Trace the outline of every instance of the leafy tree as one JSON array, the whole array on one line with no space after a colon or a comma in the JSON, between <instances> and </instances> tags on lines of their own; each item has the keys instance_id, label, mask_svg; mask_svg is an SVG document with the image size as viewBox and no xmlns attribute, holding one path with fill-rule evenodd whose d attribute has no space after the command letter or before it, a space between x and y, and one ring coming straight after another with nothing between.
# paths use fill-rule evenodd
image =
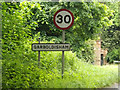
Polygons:
<instances>
[{"instance_id":1,"label":"leafy tree","mask_svg":"<svg viewBox=\"0 0 120 90\"><path fill-rule=\"evenodd\" d=\"M92 49L93 47L91 46L89 47L88 43L85 43L90 39L94 39L98 36L101 31L101 30L103 27L105 28L112 25L113 23L113 19L112 19L114 15L113 14L114 11L109 8L106 4L100 3L90 2L92 3L79 2L81 3L73 2L50 2L52 3L44 2L23 2L19 3L4 3L3 8L3 15L7 15L5 17L3 16L3 41L6 45L3 46L4 49L8 48L10 52L16 48L16 46L21 46L23 42L20 42L23 40L27 38L32 36L33 39L34 37L34 35L39 32L40 32L41 40L45 39L48 40L54 39L54 42L59 43L61 42L62 38L62 30L57 29L53 23L53 17L56 11L62 8L65 8L70 10L74 15L75 20L74 23L73 27L72 27L68 30L66 30L66 43L70 43L72 47L73 52L76 52L78 57L81 58L85 56L87 57L92 56L93 51ZM9 23L12 19L14 22ZM8 37L12 37L10 39L6 38ZM91 60L93 60L93 58L88 58ZM12 29L14 25L15 29ZM89 61L88 59L85 61ZM9 27L9 28L7 27L8 25Z\"/></svg>"},{"instance_id":2,"label":"leafy tree","mask_svg":"<svg viewBox=\"0 0 120 90\"><path fill-rule=\"evenodd\" d=\"M107 58L111 59L110 60L110 63L114 61L115 60L119 60L120 58L119 51L120 53L120 47L119 49L120 43L120 30L119 32L120 28L120 24L118 20L119 20L119 16L118 9L119 11L118 7L119 8L118 4L119 6L118 2L114 3L107 3L108 6L109 4L110 9L115 11L113 13L114 16L112 17L111 18L113 22L113 25L109 27L105 28L105 29L102 34L101 36L102 40L102 47L104 48L108 48L108 54Z\"/></svg>"},{"instance_id":3,"label":"leafy tree","mask_svg":"<svg viewBox=\"0 0 120 90\"><path fill-rule=\"evenodd\" d=\"M74 23L73 27L72 27L68 30L66 30L66 42L71 44L73 51L74 52L78 52L78 53L77 57L83 48L84 49L88 46L85 42L89 39L93 39L96 37L98 37L98 35L103 27L103 26L105 27L109 26L113 24L111 19L109 18L113 16L113 11L109 9L110 8L106 5L102 3L97 3L93 2L89 3L81 2L80 3L74 2L54 2L50 3L46 2L39 3L29 2L22 2L20 5L22 12L23 10L26 15L27 21L27 23L25 24L30 25L33 38L35 33L40 32L42 40L43 38L43 37L48 40L52 40L50 39L54 38L55 42L60 43L62 39L62 31L56 28L54 24L53 23L53 16L58 9L64 8L69 9L74 15L75 20Z\"/></svg>"},{"instance_id":4,"label":"leafy tree","mask_svg":"<svg viewBox=\"0 0 120 90\"><path fill-rule=\"evenodd\" d=\"M15 9L14 5L18 8L19 8L17 4L18 4L18 3L11 5L11 3L2 3L2 7L3 5L2 10L2 39L3 47L2 45L3 51L3 53L11 53L11 51L13 51L18 47L19 47L23 48L23 44L26 43L27 38L30 38L30 33L31 35L29 28L28 30L28 26L25 26L24 23L25 23L27 19L23 18L25 16L21 13L20 13L19 9Z\"/></svg>"}]
</instances>

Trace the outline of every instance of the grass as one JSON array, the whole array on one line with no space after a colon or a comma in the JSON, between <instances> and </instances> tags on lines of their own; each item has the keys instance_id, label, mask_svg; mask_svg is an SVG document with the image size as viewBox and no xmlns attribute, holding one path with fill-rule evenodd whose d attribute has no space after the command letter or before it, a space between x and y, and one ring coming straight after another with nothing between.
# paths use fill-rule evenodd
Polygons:
<instances>
[{"instance_id":1,"label":"grass","mask_svg":"<svg viewBox=\"0 0 120 90\"><path fill-rule=\"evenodd\" d=\"M66 71L64 72L64 76L63 80L62 78L57 78L48 82L45 86L44 84L43 87L52 88L99 88L108 86L116 82L118 82L118 66L116 65L112 65L98 66L92 65L84 62L76 58L73 58L73 61L75 61L74 65L75 65L73 69L68 71Z\"/></svg>"},{"instance_id":2,"label":"grass","mask_svg":"<svg viewBox=\"0 0 120 90\"><path fill-rule=\"evenodd\" d=\"M2 87L2 60L0 58L0 90Z\"/></svg>"},{"instance_id":3,"label":"grass","mask_svg":"<svg viewBox=\"0 0 120 90\"><path fill-rule=\"evenodd\" d=\"M119 76L118 81L120 84L120 63L118 66L118 78Z\"/></svg>"},{"instance_id":4,"label":"grass","mask_svg":"<svg viewBox=\"0 0 120 90\"><path fill-rule=\"evenodd\" d=\"M112 70L110 72L110 67L111 68L113 67L116 69L116 65L115 67L113 66L111 67L112 66L107 66L107 67L109 71L106 71L106 68L105 69L106 66L101 67L103 68L98 67L94 69L93 68L89 68L92 69L88 71L86 70L81 69L83 70L81 70L77 73L73 73L73 76L69 76L67 77L64 75L65 78L63 79L56 79L52 81L49 82L48 85L49 88L99 88L103 87L108 86L116 82L117 82L118 78L117 71L115 70L116 71Z\"/></svg>"},{"instance_id":5,"label":"grass","mask_svg":"<svg viewBox=\"0 0 120 90\"><path fill-rule=\"evenodd\" d=\"M28 54L29 58L23 58L23 60L20 58L16 59L12 59L14 58L7 60L9 59L4 60L3 67L4 70L3 75L3 82L4 88L99 88L108 86L116 82L118 82L118 67L119 66L115 65L97 66L86 63L76 57L75 53L69 52L65 52L65 60L64 77L62 80L61 75L61 58L62 53L60 52L41 52L41 68L38 68L37 66L38 64L37 57L35 56L37 52L35 53L30 51ZM33 59L37 58L36 59L36 60ZM31 60L28 59L30 58Z\"/></svg>"}]
</instances>

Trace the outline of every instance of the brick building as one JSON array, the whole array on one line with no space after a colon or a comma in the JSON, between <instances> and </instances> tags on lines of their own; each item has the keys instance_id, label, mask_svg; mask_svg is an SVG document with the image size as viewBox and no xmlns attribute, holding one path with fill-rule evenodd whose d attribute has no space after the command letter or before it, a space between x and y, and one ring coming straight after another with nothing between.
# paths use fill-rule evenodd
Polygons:
<instances>
[{"instance_id":1,"label":"brick building","mask_svg":"<svg viewBox=\"0 0 120 90\"><path fill-rule=\"evenodd\" d=\"M94 56L94 65L103 65L107 64L106 59L105 61L105 57L107 54L107 49L105 49L105 50L101 48L101 40L97 40L96 42L95 40L94 51L95 55Z\"/></svg>"}]
</instances>

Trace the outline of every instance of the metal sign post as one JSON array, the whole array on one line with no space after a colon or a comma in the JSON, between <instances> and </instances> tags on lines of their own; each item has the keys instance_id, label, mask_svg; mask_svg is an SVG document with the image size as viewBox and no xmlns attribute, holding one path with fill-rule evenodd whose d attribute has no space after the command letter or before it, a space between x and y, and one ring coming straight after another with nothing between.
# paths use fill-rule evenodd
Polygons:
<instances>
[{"instance_id":1,"label":"metal sign post","mask_svg":"<svg viewBox=\"0 0 120 90\"><path fill-rule=\"evenodd\" d=\"M64 51L62 51L62 77L63 79L64 69ZM65 43L65 30L63 30L62 35L62 42Z\"/></svg>"},{"instance_id":2,"label":"metal sign post","mask_svg":"<svg viewBox=\"0 0 120 90\"><path fill-rule=\"evenodd\" d=\"M40 69L40 51L38 51L38 66ZM39 45L40 43L40 36L39 38Z\"/></svg>"}]
</instances>

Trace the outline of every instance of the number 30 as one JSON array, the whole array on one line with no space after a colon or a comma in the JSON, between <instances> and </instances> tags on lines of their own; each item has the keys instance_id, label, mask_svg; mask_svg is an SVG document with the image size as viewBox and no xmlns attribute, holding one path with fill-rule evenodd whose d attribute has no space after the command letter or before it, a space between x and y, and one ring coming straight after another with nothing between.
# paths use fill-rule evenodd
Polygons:
<instances>
[{"instance_id":1,"label":"number 30","mask_svg":"<svg viewBox=\"0 0 120 90\"><path fill-rule=\"evenodd\" d=\"M57 17L59 20L57 20L57 23L62 23L64 18L64 22L66 23L70 23L71 19L72 18L68 15L65 15L63 19L63 16L59 14ZM68 19L67 20L67 18L68 18Z\"/></svg>"}]
</instances>

